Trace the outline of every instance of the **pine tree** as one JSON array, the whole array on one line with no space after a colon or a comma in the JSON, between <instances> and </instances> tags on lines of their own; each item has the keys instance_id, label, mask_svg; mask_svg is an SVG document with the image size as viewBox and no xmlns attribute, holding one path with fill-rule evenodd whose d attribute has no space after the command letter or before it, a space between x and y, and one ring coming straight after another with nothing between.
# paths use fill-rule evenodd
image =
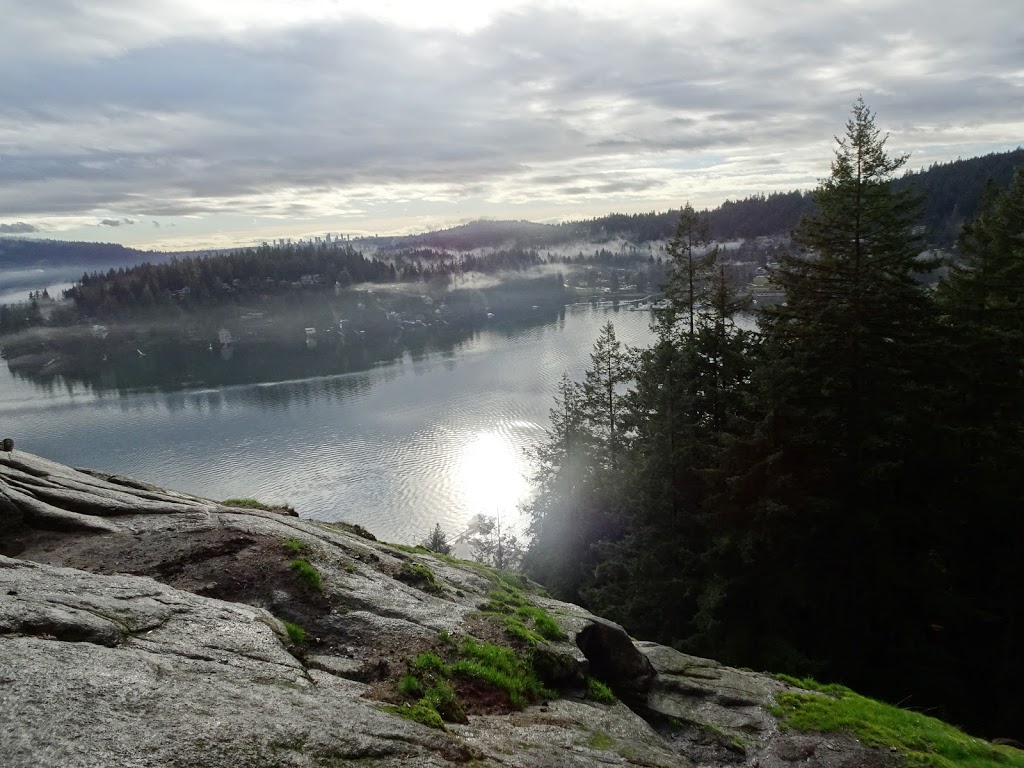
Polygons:
<instances>
[{"instance_id":1,"label":"pine tree","mask_svg":"<svg viewBox=\"0 0 1024 768\"><path fill-rule=\"evenodd\" d=\"M803 220L794 235L799 251L784 255L771 279L785 291L786 304L762 310L759 320L765 339L765 360L756 374L762 418L748 447L748 470L731 483L749 502L736 507L736 527L747 536L745 587L735 589L721 621L728 628L747 618L749 663L783 664L787 659L757 657L773 646L794 660L803 657L822 674L841 668L852 682L878 683L895 657L892 636L901 644L925 626L921 573L928 569L927 496L921 492L933 470L930 438L939 372L932 300L914 278L935 265L918 258L921 248L914 230L919 203L907 192L894 191L890 181L908 158L888 155L871 111L859 99L837 144L830 174L813 194L819 213ZM874 628L875 622L889 622L885 636Z\"/></svg>"},{"instance_id":2,"label":"pine tree","mask_svg":"<svg viewBox=\"0 0 1024 768\"><path fill-rule=\"evenodd\" d=\"M432 532L421 542L421 546L433 552L445 555L450 555L453 549L448 541L447 535L437 522Z\"/></svg>"},{"instance_id":3,"label":"pine tree","mask_svg":"<svg viewBox=\"0 0 1024 768\"><path fill-rule=\"evenodd\" d=\"M716 532L712 501L725 492L719 467L720 455L745 410L753 344L752 335L736 327L734 317L748 305L749 297L740 296L731 284L716 249L700 259L698 274L696 258L675 259L670 268L669 306L659 317L657 343L638 356L635 388L625 399L629 451L622 484L627 490L617 512L624 535L599 543L600 563L584 594L592 606L626 624L633 630L677 644L692 645L702 630L694 620L720 587L711 568ZM693 224L684 211L679 230L689 231Z\"/></svg>"},{"instance_id":4,"label":"pine tree","mask_svg":"<svg viewBox=\"0 0 1024 768\"><path fill-rule=\"evenodd\" d=\"M616 338L613 324L609 321L601 330L591 356L591 365L586 373L582 388L583 396L582 404L585 421L595 441L595 457L598 462L613 473L617 470L623 443L622 424L623 400L621 390L633 377L629 356Z\"/></svg>"},{"instance_id":5,"label":"pine tree","mask_svg":"<svg viewBox=\"0 0 1024 768\"><path fill-rule=\"evenodd\" d=\"M585 423L582 387L564 374L559 383L554 406L550 411L551 426L547 431L546 440L533 452L534 470L533 481L538 493L526 509L531 519L528 531L532 539L524 563L526 571L556 595L565 599L578 598L578 587L585 574L584 564L592 558L589 550L595 533L589 529L587 514L594 472L593 455L594 439Z\"/></svg>"},{"instance_id":6,"label":"pine tree","mask_svg":"<svg viewBox=\"0 0 1024 768\"><path fill-rule=\"evenodd\" d=\"M681 330L692 338L695 334L699 307L707 292L707 281L717 262L718 252L717 246L709 250L710 241L710 228L706 215L699 214L687 203L682 209L672 238L669 242L666 251L669 257L669 279L663 287L669 307L658 311L659 323L666 329L673 329L681 323Z\"/></svg>"},{"instance_id":7,"label":"pine tree","mask_svg":"<svg viewBox=\"0 0 1024 768\"><path fill-rule=\"evenodd\" d=\"M958 242L963 259L940 284L938 294L948 334L945 380L947 384L939 432L945 460L938 475L943 498L934 511L942 516L948 540L941 554L949 598L941 604L943 613L937 621L957 641L947 647L944 658L947 677L975 702L977 720L987 728L1010 730L1024 715L1016 693L1024 682L1024 666L1018 650L1024 642L1024 505L1024 486L1019 469L1024 465L1024 169L1018 169L1008 189L988 196L986 207L964 227ZM980 656L988 659L981 675L966 660Z\"/></svg>"}]
</instances>

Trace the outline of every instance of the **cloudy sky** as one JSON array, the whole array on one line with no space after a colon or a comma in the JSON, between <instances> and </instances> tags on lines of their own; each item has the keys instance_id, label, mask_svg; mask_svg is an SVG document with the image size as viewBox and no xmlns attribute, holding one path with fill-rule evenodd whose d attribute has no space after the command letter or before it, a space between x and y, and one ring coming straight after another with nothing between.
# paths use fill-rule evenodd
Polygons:
<instances>
[{"instance_id":1,"label":"cloudy sky","mask_svg":"<svg viewBox=\"0 0 1024 768\"><path fill-rule=\"evenodd\" d=\"M828 172L832 143L859 94L875 112L893 151L910 152L912 167L1013 148L1024 143L1024 28L1019 0L785 0L643 0L531 2L493 0L0 0L0 234L112 241L149 248L218 246L333 232L364 234L421 231L484 217L550 221L676 207L688 200L699 208L757 192L809 187Z\"/></svg>"}]
</instances>

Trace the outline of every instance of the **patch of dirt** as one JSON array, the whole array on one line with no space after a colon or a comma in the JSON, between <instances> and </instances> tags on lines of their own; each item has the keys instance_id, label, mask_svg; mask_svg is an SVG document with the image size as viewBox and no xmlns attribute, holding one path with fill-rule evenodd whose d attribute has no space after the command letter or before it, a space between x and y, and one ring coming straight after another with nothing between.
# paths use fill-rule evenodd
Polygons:
<instances>
[{"instance_id":1,"label":"patch of dirt","mask_svg":"<svg viewBox=\"0 0 1024 768\"><path fill-rule=\"evenodd\" d=\"M214 598L265 608L277 617L297 623L306 630L306 651L324 653L343 651L348 639L327 617L346 609L343 604L310 586L293 571L290 564L293 557L278 539L219 527L203 530L100 534L42 531L29 531L5 543L5 550L17 551L20 558L48 564L64 566L101 574L126 573L150 577L175 588Z\"/></svg>"}]
</instances>

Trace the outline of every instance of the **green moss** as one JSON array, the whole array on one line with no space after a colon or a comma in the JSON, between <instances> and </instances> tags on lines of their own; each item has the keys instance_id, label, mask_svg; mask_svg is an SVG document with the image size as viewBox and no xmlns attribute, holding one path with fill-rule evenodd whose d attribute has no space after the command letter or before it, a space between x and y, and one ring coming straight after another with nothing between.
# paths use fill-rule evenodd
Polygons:
<instances>
[{"instance_id":1,"label":"green moss","mask_svg":"<svg viewBox=\"0 0 1024 768\"><path fill-rule=\"evenodd\" d=\"M301 558L296 558L291 561L291 568L297 575L311 587L318 591L323 591L322 577L319 571L310 563L306 560Z\"/></svg>"},{"instance_id":2,"label":"green moss","mask_svg":"<svg viewBox=\"0 0 1024 768\"><path fill-rule=\"evenodd\" d=\"M970 736L939 720L867 698L840 686L824 686L808 679L785 678L787 682L824 693L781 692L775 695L776 705L769 710L786 727L802 731L834 732L851 734L870 746L893 747L903 754L907 764L916 768L1024 768L1024 752L1007 747L998 746Z\"/></svg>"},{"instance_id":3,"label":"green moss","mask_svg":"<svg viewBox=\"0 0 1024 768\"><path fill-rule=\"evenodd\" d=\"M395 706L385 705L383 709L397 715L429 727L444 731L446 730L444 722L438 712L421 702L414 705Z\"/></svg>"},{"instance_id":4,"label":"green moss","mask_svg":"<svg viewBox=\"0 0 1024 768\"><path fill-rule=\"evenodd\" d=\"M587 677L587 698L600 703L611 704L615 702L616 698L609 686L593 677Z\"/></svg>"},{"instance_id":5,"label":"green moss","mask_svg":"<svg viewBox=\"0 0 1024 768\"><path fill-rule=\"evenodd\" d=\"M603 751L607 751L613 749L616 743L614 739L606 734L601 732L593 732L586 743L589 748Z\"/></svg>"},{"instance_id":6,"label":"green moss","mask_svg":"<svg viewBox=\"0 0 1024 768\"><path fill-rule=\"evenodd\" d=\"M282 620L288 636L293 645L300 646L304 644L306 640L306 634L304 629L299 624L286 620Z\"/></svg>"},{"instance_id":7,"label":"green moss","mask_svg":"<svg viewBox=\"0 0 1024 768\"><path fill-rule=\"evenodd\" d=\"M507 616L503 624L507 632L531 645L535 644L539 638L550 640L563 640L568 638L554 619L541 608L529 602L521 592L506 585L497 587L489 593L488 600L479 607L485 613ZM533 626L532 631L522 620L529 620Z\"/></svg>"},{"instance_id":8,"label":"green moss","mask_svg":"<svg viewBox=\"0 0 1024 768\"><path fill-rule=\"evenodd\" d=\"M451 685L445 680L439 679L432 684L422 699L421 704L430 707L438 713L444 721L453 722L461 722L465 720L465 713L464 709Z\"/></svg>"},{"instance_id":9,"label":"green moss","mask_svg":"<svg viewBox=\"0 0 1024 768\"><path fill-rule=\"evenodd\" d=\"M776 678L793 686L807 690L815 691L835 696L840 696L847 693L853 693L850 689L844 686L837 684L822 684L810 677L800 678L785 674L777 674Z\"/></svg>"},{"instance_id":10,"label":"green moss","mask_svg":"<svg viewBox=\"0 0 1024 768\"><path fill-rule=\"evenodd\" d=\"M297 538L291 537L284 540L283 545L287 552L294 555L298 555L305 552L309 549L309 545L305 542Z\"/></svg>"},{"instance_id":11,"label":"green moss","mask_svg":"<svg viewBox=\"0 0 1024 768\"><path fill-rule=\"evenodd\" d=\"M445 590L429 567L417 562L404 561L396 577L400 581L417 587L427 592L440 593Z\"/></svg>"},{"instance_id":12,"label":"green moss","mask_svg":"<svg viewBox=\"0 0 1024 768\"><path fill-rule=\"evenodd\" d=\"M221 502L223 506L246 508L267 511L273 511L275 507L262 503L252 498L231 498Z\"/></svg>"}]
</instances>

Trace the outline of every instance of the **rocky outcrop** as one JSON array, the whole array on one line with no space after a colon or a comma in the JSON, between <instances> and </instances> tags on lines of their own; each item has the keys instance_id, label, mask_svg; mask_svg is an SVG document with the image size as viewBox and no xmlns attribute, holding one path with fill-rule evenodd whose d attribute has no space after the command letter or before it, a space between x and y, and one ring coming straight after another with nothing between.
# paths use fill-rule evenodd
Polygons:
<instances>
[{"instance_id":1,"label":"rocky outcrop","mask_svg":"<svg viewBox=\"0 0 1024 768\"><path fill-rule=\"evenodd\" d=\"M895 765L895 757L846 737L786 734L767 710L784 682L629 638L623 629L580 608L548 598L535 584L470 563L376 542L351 529L289 517L274 511L231 507L112 475L76 470L21 452L0 455L0 723L0 752L5 766L193 766L452 765L552 766ZM522 702L477 678L451 678L461 703L442 731L398 715L412 712L399 687L417 658L449 659L470 638L534 658L534 669L555 694ZM586 677L601 678L621 699L604 704L586 696Z\"/></svg>"}]
</instances>

